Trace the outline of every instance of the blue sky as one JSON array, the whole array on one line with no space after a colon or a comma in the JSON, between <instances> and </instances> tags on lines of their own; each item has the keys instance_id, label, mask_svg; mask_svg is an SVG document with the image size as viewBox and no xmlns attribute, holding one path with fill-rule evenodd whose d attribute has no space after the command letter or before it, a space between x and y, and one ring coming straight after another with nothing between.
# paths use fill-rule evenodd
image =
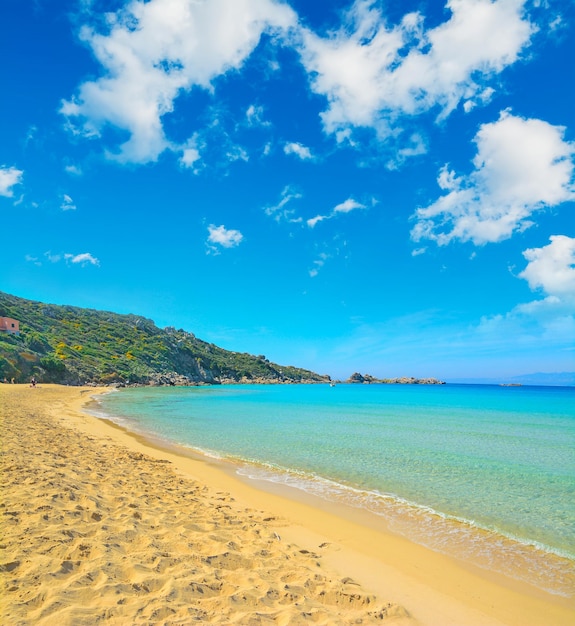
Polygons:
<instances>
[{"instance_id":1,"label":"blue sky","mask_svg":"<svg viewBox=\"0 0 575 626\"><path fill-rule=\"evenodd\" d=\"M575 371L575 6L568 0L357 1L191 0L1 0L2 98L0 102L0 210L4 216L0 252L0 289L28 299L145 315L161 326L176 326L227 349L266 355L269 359L344 378L356 370L378 376L435 376L446 379L507 377L526 373Z\"/></svg>"}]
</instances>

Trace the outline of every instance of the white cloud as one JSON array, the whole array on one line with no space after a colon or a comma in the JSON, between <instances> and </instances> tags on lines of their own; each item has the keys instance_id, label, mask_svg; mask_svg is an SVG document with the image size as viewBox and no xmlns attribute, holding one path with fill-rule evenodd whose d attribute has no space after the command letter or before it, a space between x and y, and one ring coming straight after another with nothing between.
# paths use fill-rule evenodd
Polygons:
<instances>
[{"instance_id":1,"label":"white cloud","mask_svg":"<svg viewBox=\"0 0 575 626\"><path fill-rule=\"evenodd\" d=\"M325 131L340 137L343 130L350 127L372 127L382 139L398 133L396 121L402 115L412 116L438 108L440 117L446 117L463 101L473 101L474 105L487 101L494 93L484 82L516 61L523 48L528 44L534 28L523 15L524 0L449 0L446 6L451 12L450 19L434 28L425 30L423 15L416 13L407 14L399 24L390 27L373 0L356 0L340 29L324 38L309 30L302 30L300 52L303 64L310 75L312 90L327 97L328 107L322 116Z\"/></svg>"},{"instance_id":2,"label":"white cloud","mask_svg":"<svg viewBox=\"0 0 575 626\"><path fill-rule=\"evenodd\" d=\"M484 317L478 327L478 331L485 336L499 336L503 342L507 337L514 337L516 342L535 342L543 345L572 346L575 335L575 238L562 235L550 236L550 243L544 247L525 250L522 255L528 260L527 266L518 276L528 282L530 288L534 291L538 290L542 292L543 298L519 304L506 314Z\"/></svg>"},{"instance_id":3,"label":"white cloud","mask_svg":"<svg viewBox=\"0 0 575 626\"><path fill-rule=\"evenodd\" d=\"M362 209L367 208L363 205L352 198L350 198L335 206L332 213L334 214L343 213L348 213L354 210L358 209Z\"/></svg>"},{"instance_id":4,"label":"white cloud","mask_svg":"<svg viewBox=\"0 0 575 626\"><path fill-rule=\"evenodd\" d=\"M189 169L193 169L195 174L200 170L199 163L201 159L201 150L205 148L205 145L200 138L198 133L195 133L180 147L181 151L181 156L179 159L179 163L182 168Z\"/></svg>"},{"instance_id":5,"label":"white cloud","mask_svg":"<svg viewBox=\"0 0 575 626\"><path fill-rule=\"evenodd\" d=\"M275 205L264 207L265 214L273 218L277 221L285 220L294 223L298 223L303 220L299 217L295 217L295 210L287 207L287 205L294 201L303 198L302 194L295 189L288 185L282 190L279 202Z\"/></svg>"},{"instance_id":6,"label":"white cloud","mask_svg":"<svg viewBox=\"0 0 575 626\"><path fill-rule=\"evenodd\" d=\"M388 320L375 325L366 324L359 320L355 330L346 337L331 355L334 363L344 363L348 371L353 371L350 364L355 362L375 375L382 363L393 363L395 368L405 366L409 375L422 376L436 376L438 363L444 368L443 376L457 378L465 376L477 376L478 368L483 369L489 377L505 376L532 371L566 371L572 368L574 355L575 319L575 238L555 235L547 246L527 250L523 253L528 263L519 277L526 280L532 290L542 290L542 298L516 306L506 313L484 317L472 324L453 320L452 313L439 310L427 310ZM524 372L516 371L519 356L523 360Z\"/></svg>"},{"instance_id":7,"label":"white cloud","mask_svg":"<svg viewBox=\"0 0 575 626\"><path fill-rule=\"evenodd\" d=\"M307 220L307 225L311 228L315 227L320 221L331 219L339 214L345 214L358 209L365 209L366 205L362 204L351 198L350 198L335 206L329 214L325 215L318 215L313 218Z\"/></svg>"},{"instance_id":8,"label":"white cloud","mask_svg":"<svg viewBox=\"0 0 575 626\"><path fill-rule=\"evenodd\" d=\"M156 160L165 149L181 152L180 165L193 168L198 156L193 148L175 141L166 134L162 118L174 110L178 96L197 87L213 92L216 78L240 68L259 43L262 33L281 34L283 44L297 47L313 91L326 97L327 106L321 117L326 132L333 133L338 142L356 145L351 128L364 127L375 129L378 138L399 144L386 166L394 170L408 158L427 152L426 139L416 132L404 140L401 119L436 110L440 118L448 116L461 102L466 112L489 101L495 92L488 80L516 61L535 30L524 14L525 0L449 0L446 5L451 17L437 27L425 29L424 17L419 13L406 14L398 25L389 25L375 0L356 0L344 17L340 28L324 36L298 25L298 17L288 3L277 0L129 0L124 8L106 15L105 28L86 12L83 16L94 21L82 27L80 34L102 67L101 77L82 83L71 99L62 102L61 110L71 131L87 137L100 137L108 125L120 130L126 139L106 152L108 157L123 162L144 163ZM253 104L247 108L244 126L268 126L261 107ZM315 158L310 149L299 143L287 143L283 150L306 161ZM248 155L233 153L230 160L246 160Z\"/></svg>"},{"instance_id":9,"label":"white cloud","mask_svg":"<svg viewBox=\"0 0 575 626\"><path fill-rule=\"evenodd\" d=\"M564 28L568 28L562 15L558 15L552 16L548 24L548 29L549 27L550 32L559 31Z\"/></svg>"},{"instance_id":10,"label":"white cloud","mask_svg":"<svg viewBox=\"0 0 575 626\"><path fill-rule=\"evenodd\" d=\"M181 158L180 159L180 163L183 167L188 168L193 168L195 163L200 160L200 153L196 147L187 147L183 149Z\"/></svg>"},{"instance_id":11,"label":"white cloud","mask_svg":"<svg viewBox=\"0 0 575 626\"><path fill-rule=\"evenodd\" d=\"M443 246L454 240L471 241L477 245L508 239L516 231L521 231L533 225L529 218L535 211L575 199L574 166L575 144L563 140L565 129L537 119L526 119L502 112L498 121L481 126L474 140L477 146L477 154L473 161L475 168L469 175L459 176L445 165L439 173L438 184L447 193L427 207L418 209L413 217L417 220L411 234L414 241L433 240Z\"/></svg>"},{"instance_id":12,"label":"white cloud","mask_svg":"<svg viewBox=\"0 0 575 626\"><path fill-rule=\"evenodd\" d=\"M41 266L42 264L38 258L28 254L25 255L25 260L28 262L35 264L33 265Z\"/></svg>"},{"instance_id":13,"label":"white cloud","mask_svg":"<svg viewBox=\"0 0 575 626\"><path fill-rule=\"evenodd\" d=\"M318 215L313 218L311 218L306 221L307 225L311 228L315 227L317 223L324 220L329 219L329 217L325 215Z\"/></svg>"},{"instance_id":14,"label":"white cloud","mask_svg":"<svg viewBox=\"0 0 575 626\"><path fill-rule=\"evenodd\" d=\"M420 247L422 248L417 248L412 250L411 255L414 257L419 256L425 253L427 249L426 247Z\"/></svg>"},{"instance_id":15,"label":"white cloud","mask_svg":"<svg viewBox=\"0 0 575 626\"><path fill-rule=\"evenodd\" d=\"M249 156L247 151L242 147L238 145L231 145L225 153L226 160L229 162L232 162L240 160L245 162L249 161Z\"/></svg>"},{"instance_id":16,"label":"white cloud","mask_svg":"<svg viewBox=\"0 0 575 626\"><path fill-rule=\"evenodd\" d=\"M38 127L34 125L33 125L29 127L29 128L24 141L24 145L27 146L35 139L38 131Z\"/></svg>"},{"instance_id":17,"label":"white cloud","mask_svg":"<svg viewBox=\"0 0 575 626\"><path fill-rule=\"evenodd\" d=\"M77 165L69 164L64 167L65 172L72 175L77 176L81 176L83 173L82 169L78 166Z\"/></svg>"},{"instance_id":18,"label":"white cloud","mask_svg":"<svg viewBox=\"0 0 575 626\"><path fill-rule=\"evenodd\" d=\"M268 0L212 0L205 2L190 0L151 0L147 3L133 0L123 9L107 15L107 33L99 32L86 25L79 35L89 45L104 71L100 78L83 83L74 97L62 103L61 111L74 131L89 137L99 136L108 124L127 132L128 138L110 157L123 162L143 163L157 160L160 153L174 145L165 135L161 117L172 111L176 97L196 85L207 90L213 90L212 82L216 77L241 66L257 45L263 32L288 28L295 23L295 14L287 5Z\"/></svg>"},{"instance_id":19,"label":"white cloud","mask_svg":"<svg viewBox=\"0 0 575 626\"><path fill-rule=\"evenodd\" d=\"M418 133L414 133L406 140L404 140L404 146L395 148L392 158L389 159L386 164L386 168L390 170L398 170L405 162L408 158L419 156L427 153L428 149L427 141Z\"/></svg>"},{"instance_id":20,"label":"white cloud","mask_svg":"<svg viewBox=\"0 0 575 626\"><path fill-rule=\"evenodd\" d=\"M76 254L64 253L64 259L69 262L73 264L79 264L83 266L90 264L95 266L99 266L100 264L99 260L89 253L84 253Z\"/></svg>"},{"instance_id":21,"label":"white cloud","mask_svg":"<svg viewBox=\"0 0 575 626\"><path fill-rule=\"evenodd\" d=\"M63 211L74 210L77 208L74 202L70 196L64 193L60 207Z\"/></svg>"},{"instance_id":22,"label":"white cloud","mask_svg":"<svg viewBox=\"0 0 575 626\"><path fill-rule=\"evenodd\" d=\"M230 248L238 246L244 238L240 231L231 229L226 229L224 225L216 226L212 224L208 226L209 235L208 238L208 251L218 254L219 250L218 246L225 248Z\"/></svg>"},{"instance_id":23,"label":"white cloud","mask_svg":"<svg viewBox=\"0 0 575 626\"><path fill-rule=\"evenodd\" d=\"M463 105L464 111L467 113L477 106L479 104L483 105L488 103L492 98L495 93L495 89L488 87L480 93L476 94L474 98L465 101Z\"/></svg>"},{"instance_id":24,"label":"white cloud","mask_svg":"<svg viewBox=\"0 0 575 626\"><path fill-rule=\"evenodd\" d=\"M206 169L225 169L232 163L239 161L247 162L250 158L245 148L235 142L227 128L228 124L227 114L222 108L214 107L209 112L210 121L197 131L185 142L176 149L182 153L178 161L181 168L192 170L195 175Z\"/></svg>"},{"instance_id":25,"label":"white cloud","mask_svg":"<svg viewBox=\"0 0 575 626\"><path fill-rule=\"evenodd\" d=\"M287 155L293 154L302 160L311 160L314 158L309 148L305 146L300 143L294 142L284 144L284 153Z\"/></svg>"},{"instance_id":26,"label":"white cloud","mask_svg":"<svg viewBox=\"0 0 575 626\"><path fill-rule=\"evenodd\" d=\"M317 259L314 260L312 269L309 270L309 276L313 278L317 276L320 270L324 266L326 262L330 257L327 253L320 253Z\"/></svg>"},{"instance_id":27,"label":"white cloud","mask_svg":"<svg viewBox=\"0 0 575 626\"><path fill-rule=\"evenodd\" d=\"M556 297L570 297L575 299L575 239L562 235L550 236L550 244L541 248L534 248L524 251L523 255L529 262L527 266L518 276L527 281L532 290L541 289L548 295Z\"/></svg>"},{"instance_id":28,"label":"white cloud","mask_svg":"<svg viewBox=\"0 0 575 626\"><path fill-rule=\"evenodd\" d=\"M253 127L267 127L271 125L269 121L264 120L264 109L262 106L258 106L251 104L246 111L246 122L248 126Z\"/></svg>"},{"instance_id":29,"label":"white cloud","mask_svg":"<svg viewBox=\"0 0 575 626\"><path fill-rule=\"evenodd\" d=\"M0 196L13 197L14 192L13 187L22 183L23 171L13 167L0 166Z\"/></svg>"},{"instance_id":30,"label":"white cloud","mask_svg":"<svg viewBox=\"0 0 575 626\"><path fill-rule=\"evenodd\" d=\"M44 255L50 263L57 263L62 259L62 255L60 254L52 254L50 250L44 253Z\"/></svg>"},{"instance_id":31,"label":"white cloud","mask_svg":"<svg viewBox=\"0 0 575 626\"><path fill-rule=\"evenodd\" d=\"M90 265L99 266L100 264L99 260L91 254L86 252L86 253L75 254L69 253L63 253L54 254L50 251L44 252L44 257L51 263L58 263L63 260L67 263L77 264L83 266L90 264ZM41 265L37 258L27 254L26 261L35 262L36 265Z\"/></svg>"}]
</instances>

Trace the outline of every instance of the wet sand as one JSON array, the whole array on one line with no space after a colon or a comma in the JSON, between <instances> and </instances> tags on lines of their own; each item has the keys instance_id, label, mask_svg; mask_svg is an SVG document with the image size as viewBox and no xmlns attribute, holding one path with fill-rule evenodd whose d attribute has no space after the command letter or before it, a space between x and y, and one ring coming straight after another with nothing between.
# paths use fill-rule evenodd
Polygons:
<instances>
[{"instance_id":1,"label":"wet sand","mask_svg":"<svg viewBox=\"0 0 575 626\"><path fill-rule=\"evenodd\" d=\"M575 623L575 608L565 599L554 597L523 584L489 575L385 532L360 512L346 511L299 495L297 500L277 487L243 482L221 464L163 449L81 411L83 405L99 390L42 385L38 388L0 384L1 456L0 622L7 624L35 625L148 624L318 624L477 625L558 626Z\"/></svg>"}]
</instances>

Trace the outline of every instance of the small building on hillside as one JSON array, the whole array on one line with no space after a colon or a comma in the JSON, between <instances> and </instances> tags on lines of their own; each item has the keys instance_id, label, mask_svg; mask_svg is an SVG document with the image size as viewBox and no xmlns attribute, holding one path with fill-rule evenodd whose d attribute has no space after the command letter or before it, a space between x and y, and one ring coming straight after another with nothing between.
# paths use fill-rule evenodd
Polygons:
<instances>
[{"instance_id":1,"label":"small building on hillside","mask_svg":"<svg viewBox=\"0 0 575 626\"><path fill-rule=\"evenodd\" d=\"M19 321L8 317L0 317L0 331L16 334L20 333L19 332Z\"/></svg>"}]
</instances>

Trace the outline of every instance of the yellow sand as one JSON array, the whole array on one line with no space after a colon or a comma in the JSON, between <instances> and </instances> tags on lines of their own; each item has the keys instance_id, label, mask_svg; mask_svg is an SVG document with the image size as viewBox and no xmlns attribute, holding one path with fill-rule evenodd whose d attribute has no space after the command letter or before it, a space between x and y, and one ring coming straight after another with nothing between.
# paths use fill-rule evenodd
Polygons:
<instances>
[{"instance_id":1,"label":"yellow sand","mask_svg":"<svg viewBox=\"0 0 575 626\"><path fill-rule=\"evenodd\" d=\"M245 484L219 465L153 446L106 422L80 412L81 406L99 390L45 385L35 389L18 385L0 385L1 454L0 623L9 625L176 624L376 624L448 626L559 626L575 623L575 608L566 600L547 595L528 586L487 575L380 530L368 517L308 501L298 501Z\"/></svg>"}]
</instances>

